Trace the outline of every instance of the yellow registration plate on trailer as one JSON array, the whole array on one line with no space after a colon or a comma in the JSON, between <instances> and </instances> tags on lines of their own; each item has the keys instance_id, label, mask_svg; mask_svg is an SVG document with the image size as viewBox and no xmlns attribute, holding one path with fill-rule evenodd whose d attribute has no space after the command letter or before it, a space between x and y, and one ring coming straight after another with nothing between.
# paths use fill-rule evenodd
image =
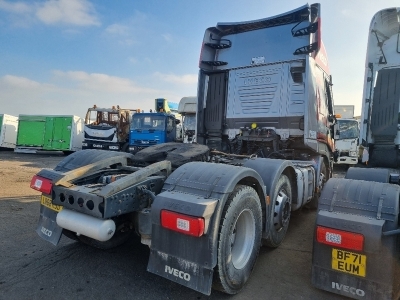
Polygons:
<instances>
[{"instance_id":1,"label":"yellow registration plate on trailer","mask_svg":"<svg viewBox=\"0 0 400 300\"><path fill-rule=\"evenodd\" d=\"M42 205L51 209L57 212L59 212L61 211L63 207L58 205L56 205L52 203L52 199L43 195L41 197L41 205Z\"/></svg>"},{"instance_id":2,"label":"yellow registration plate on trailer","mask_svg":"<svg viewBox=\"0 0 400 300\"><path fill-rule=\"evenodd\" d=\"M366 262L367 256L362 254L347 251L333 248L332 251L332 269L342 272L363 277L367 276L366 275Z\"/></svg>"}]
</instances>

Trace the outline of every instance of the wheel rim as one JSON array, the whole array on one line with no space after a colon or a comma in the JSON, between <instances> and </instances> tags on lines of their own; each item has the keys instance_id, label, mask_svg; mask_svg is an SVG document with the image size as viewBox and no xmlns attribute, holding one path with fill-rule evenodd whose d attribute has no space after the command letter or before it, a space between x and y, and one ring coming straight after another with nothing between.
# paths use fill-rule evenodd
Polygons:
<instances>
[{"instance_id":1,"label":"wheel rim","mask_svg":"<svg viewBox=\"0 0 400 300\"><path fill-rule=\"evenodd\" d=\"M255 234L255 219L253 213L247 209L243 210L236 221L235 225L230 237L231 249L231 256L233 265L237 269L242 269L247 263L251 255L254 246Z\"/></svg>"},{"instance_id":2,"label":"wheel rim","mask_svg":"<svg viewBox=\"0 0 400 300\"><path fill-rule=\"evenodd\" d=\"M290 217L291 206L290 199L287 195L285 190L281 189L279 192L277 197L275 201L274 212L274 217L273 221L275 229L278 231L282 230L282 228L286 227L289 221Z\"/></svg>"}]
</instances>

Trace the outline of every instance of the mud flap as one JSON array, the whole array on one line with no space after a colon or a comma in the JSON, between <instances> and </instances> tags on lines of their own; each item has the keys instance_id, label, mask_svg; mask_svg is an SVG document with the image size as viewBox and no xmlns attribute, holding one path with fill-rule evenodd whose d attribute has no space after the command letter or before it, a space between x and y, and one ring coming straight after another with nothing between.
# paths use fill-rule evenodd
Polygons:
<instances>
[{"instance_id":1,"label":"mud flap","mask_svg":"<svg viewBox=\"0 0 400 300\"><path fill-rule=\"evenodd\" d=\"M213 270L205 268L200 265L156 250L152 248L149 261L147 268L147 271L158 275L180 284L190 288L207 295L211 295L211 290L213 274Z\"/></svg>"},{"instance_id":2,"label":"mud flap","mask_svg":"<svg viewBox=\"0 0 400 300\"><path fill-rule=\"evenodd\" d=\"M51 243L56 246L59 242L61 237L63 228L57 225L56 221L56 217L58 212L52 210L42 205L40 207L40 216L36 231L41 238Z\"/></svg>"},{"instance_id":3,"label":"mud flap","mask_svg":"<svg viewBox=\"0 0 400 300\"><path fill-rule=\"evenodd\" d=\"M315 226L312 256L312 283L315 287L350 298L371 300L380 299L399 299L400 293L400 261L399 248L400 244L399 227L399 208L400 186L392 184L379 182L338 178L331 178L325 185L319 200L318 210ZM378 175L383 180L388 174L374 172L371 178ZM369 169L365 169L361 173L352 175L366 177ZM358 248L355 245L355 235L362 238ZM342 236L347 236L347 240L352 242L346 245ZM318 228L326 229L318 234Z\"/></svg>"}]
</instances>

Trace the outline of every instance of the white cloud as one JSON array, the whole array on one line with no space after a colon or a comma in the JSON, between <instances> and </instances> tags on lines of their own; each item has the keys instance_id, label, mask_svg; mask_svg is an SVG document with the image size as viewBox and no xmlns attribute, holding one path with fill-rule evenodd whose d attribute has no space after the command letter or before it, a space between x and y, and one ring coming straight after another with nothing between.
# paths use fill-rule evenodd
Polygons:
<instances>
[{"instance_id":1,"label":"white cloud","mask_svg":"<svg viewBox=\"0 0 400 300\"><path fill-rule=\"evenodd\" d=\"M41 5L40 5L36 12L36 15L39 20L47 24L54 24L59 23L70 24L80 26L90 26L94 25L98 26L100 23L96 15L95 9L91 3L85 0L50 0Z\"/></svg>"},{"instance_id":2,"label":"white cloud","mask_svg":"<svg viewBox=\"0 0 400 300\"><path fill-rule=\"evenodd\" d=\"M185 84L189 85L196 84L197 82L197 74L187 74L180 76L172 74L163 74L159 72L155 72L157 73L154 73L154 76L161 80L171 83L178 84Z\"/></svg>"},{"instance_id":3,"label":"white cloud","mask_svg":"<svg viewBox=\"0 0 400 300\"><path fill-rule=\"evenodd\" d=\"M60 71L54 71L53 74L60 79L71 81L76 83L79 87L87 90L120 93L125 93L152 92L155 90L140 87L136 83L129 79L120 77L97 73L89 73L81 71L70 71L66 72Z\"/></svg>"},{"instance_id":4,"label":"white cloud","mask_svg":"<svg viewBox=\"0 0 400 300\"><path fill-rule=\"evenodd\" d=\"M140 84L130 79L98 73L90 73L82 71L63 71L57 70L52 72L52 76L49 82L38 82L25 77L20 77L12 75L6 75L0 78L0 99L1 113L9 114L17 116L21 114L68 114L82 116L86 113L87 109L95 104L101 107L110 107L118 104L122 107L147 111L154 108L154 98L166 98L171 102L178 102L182 97L195 94L197 80L195 75L187 75L179 76L171 74L166 75L161 73L153 74L157 79L162 79L167 85L160 84L156 87L152 86L145 86L144 82ZM170 83L179 84L179 89ZM155 80L147 80L151 83Z\"/></svg>"},{"instance_id":5,"label":"white cloud","mask_svg":"<svg viewBox=\"0 0 400 300\"><path fill-rule=\"evenodd\" d=\"M20 14L24 14L28 13L32 11L32 6L22 2L9 2L4 0L0 0L0 10L2 10L13 13Z\"/></svg>"},{"instance_id":6,"label":"white cloud","mask_svg":"<svg viewBox=\"0 0 400 300\"><path fill-rule=\"evenodd\" d=\"M108 26L105 31L110 34L120 35L125 36L129 34L130 29L128 26L120 24L113 24L109 26Z\"/></svg>"},{"instance_id":7,"label":"white cloud","mask_svg":"<svg viewBox=\"0 0 400 300\"><path fill-rule=\"evenodd\" d=\"M52 88L52 86L48 84L44 85L36 81L31 80L27 78L14 76L12 75L6 75L0 79L1 84L7 86L17 89L15 90L19 90L21 89L33 91L33 90L37 90L45 88L46 89Z\"/></svg>"}]
</instances>

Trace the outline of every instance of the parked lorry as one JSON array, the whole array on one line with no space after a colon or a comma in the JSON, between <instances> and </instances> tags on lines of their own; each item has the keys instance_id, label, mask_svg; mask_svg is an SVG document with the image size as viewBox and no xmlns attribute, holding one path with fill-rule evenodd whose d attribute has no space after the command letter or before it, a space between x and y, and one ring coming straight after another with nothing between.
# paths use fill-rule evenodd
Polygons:
<instances>
[{"instance_id":1,"label":"parked lorry","mask_svg":"<svg viewBox=\"0 0 400 300\"><path fill-rule=\"evenodd\" d=\"M358 122L354 117L354 105L336 105L334 106L336 121L334 128L335 150L334 154L336 159L335 162L337 164L343 164L348 166L357 164L359 159L359 126Z\"/></svg>"},{"instance_id":2,"label":"parked lorry","mask_svg":"<svg viewBox=\"0 0 400 300\"><path fill-rule=\"evenodd\" d=\"M82 143L82 149L99 149L128 152L129 147L129 130L132 119L132 115L136 112L141 110L135 109L123 109L118 106L110 108L100 108L95 105L88 109L85 119L84 132L84 139Z\"/></svg>"},{"instance_id":3,"label":"parked lorry","mask_svg":"<svg viewBox=\"0 0 400 300\"><path fill-rule=\"evenodd\" d=\"M381 10L374 15L369 28L364 83L360 141L369 152L369 165L374 168L349 168L344 178L332 178L325 185L319 200L318 212L316 220L313 250L312 283L318 288L355 299L399 299L400 295L400 241L399 204L400 194L399 153L400 135L399 131L400 73L400 48L399 39L400 17L400 7Z\"/></svg>"},{"instance_id":4,"label":"parked lorry","mask_svg":"<svg viewBox=\"0 0 400 300\"><path fill-rule=\"evenodd\" d=\"M179 103L178 112L182 115L182 119L181 134L183 143L192 143L196 142L196 119L197 101L197 97L183 97Z\"/></svg>"},{"instance_id":5,"label":"parked lorry","mask_svg":"<svg viewBox=\"0 0 400 300\"><path fill-rule=\"evenodd\" d=\"M70 115L19 115L17 137L15 152L32 153L43 150L48 151L62 151L66 154L76 151L81 150L84 123L81 117Z\"/></svg>"},{"instance_id":6,"label":"parked lorry","mask_svg":"<svg viewBox=\"0 0 400 300\"><path fill-rule=\"evenodd\" d=\"M11 149L15 148L16 144L17 133L18 125L18 117L13 116L6 114L0 114L0 149L3 148L11 148Z\"/></svg>"},{"instance_id":7,"label":"parked lorry","mask_svg":"<svg viewBox=\"0 0 400 300\"><path fill-rule=\"evenodd\" d=\"M171 113L171 110L166 99L162 98L157 98L155 101L155 112L151 112L145 113L143 112L135 114L130 125L129 142L129 152L133 154L147 147L163 143L174 142L177 140L177 133L182 132L176 127L181 122L176 119L174 114Z\"/></svg>"},{"instance_id":8,"label":"parked lorry","mask_svg":"<svg viewBox=\"0 0 400 300\"><path fill-rule=\"evenodd\" d=\"M314 206L325 181L330 177L332 169L333 103L327 56L321 40L320 4L312 4L269 18L244 22L219 23L205 31L199 66L197 143L166 143L145 148L134 155L92 150L79 151L63 160L52 170L42 170L32 178L31 187L42 192L40 214L37 232L44 239L56 245L62 234L84 243L103 248L115 246L127 240L132 232L139 233L142 242L150 247L148 271L205 294L210 294L212 287L229 294L237 294L246 283L255 264L261 245L278 248L287 232L292 212L306 205Z\"/></svg>"}]
</instances>

